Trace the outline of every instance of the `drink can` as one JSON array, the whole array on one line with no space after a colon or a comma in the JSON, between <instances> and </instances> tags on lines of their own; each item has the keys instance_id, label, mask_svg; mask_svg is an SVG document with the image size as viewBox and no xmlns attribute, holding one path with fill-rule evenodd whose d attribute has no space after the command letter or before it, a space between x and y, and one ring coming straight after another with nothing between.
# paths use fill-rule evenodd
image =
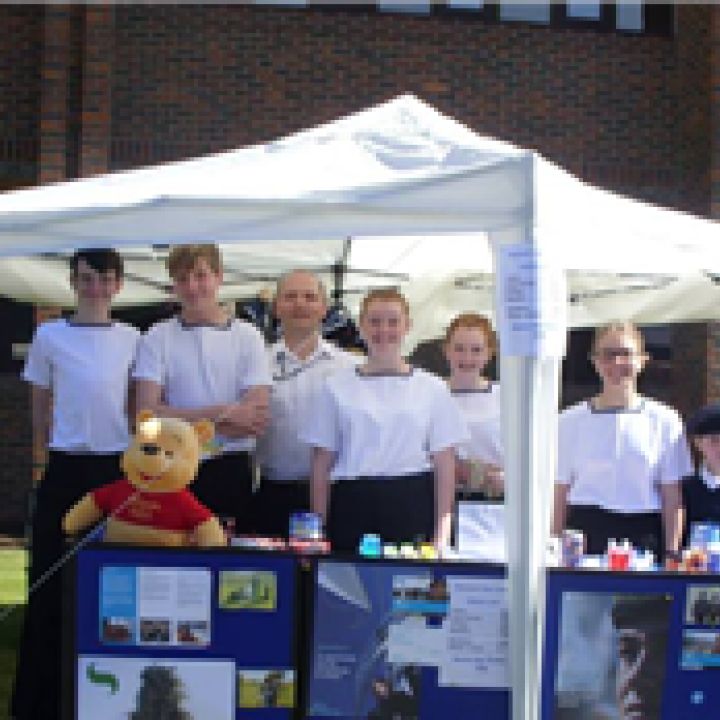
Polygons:
<instances>
[{"instance_id":1,"label":"drink can","mask_svg":"<svg viewBox=\"0 0 720 720\"><path fill-rule=\"evenodd\" d=\"M578 567L585 551L585 537L582 531L570 529L565 529L562 535L562 558L564 567Z\"/></svg>"},{"instance_id":2,"label":"drink can","mask_svg":"<svg viewBox=\"0 0 720 720\"><path fill-rule=\"evenodd\" d=\"M707 570L710 572L720 574L720 542L714 541L709 543L707 549Z\"/></svg>"},{"instance_id":3,"label":"drink can","mask_svg":"<svg viewBox=\"0 0 720 720\"><path fill-rule=\"evenodd\" d=\"M299 540L321 540L323 535L322 530L322 523L320 515L310 512L298 512L290 514L289 525L289 538Z\"/></svg>"}]
</instances>

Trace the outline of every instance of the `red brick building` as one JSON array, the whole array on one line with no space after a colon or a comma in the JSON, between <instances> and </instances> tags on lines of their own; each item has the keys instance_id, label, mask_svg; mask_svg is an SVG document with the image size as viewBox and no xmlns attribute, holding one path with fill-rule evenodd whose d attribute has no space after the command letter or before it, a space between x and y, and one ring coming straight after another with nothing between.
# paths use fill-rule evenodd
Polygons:
<instances>
[{"instance_id":1,"label":"red brick building","mask_svg":"<svg viewBox=\"0 0 720 720\"><path fill-rule=\"evenodd\" d=\"M14 188L197 155L262 141L324 121L409 91L476 130L535 149L586 180L633 196L708 216L720 216L720 7L697 5L537 3L524 7L469 0L343 5L295 2L222 5L0 5L0 174L0 188ZM20 362L12 356L11 344L30 341L33 310L0 300L0 319L13 335L0 344L1 446L6 460L0 468L0 527L17 529L24 490L30 483L28 393L17 378ZM720 332L714 324L693 324L665 330L661 395L686 412L708 397L720 399ZM567 372L574 372L581 360L570 359Z\"/></svg>"}]
</instances>

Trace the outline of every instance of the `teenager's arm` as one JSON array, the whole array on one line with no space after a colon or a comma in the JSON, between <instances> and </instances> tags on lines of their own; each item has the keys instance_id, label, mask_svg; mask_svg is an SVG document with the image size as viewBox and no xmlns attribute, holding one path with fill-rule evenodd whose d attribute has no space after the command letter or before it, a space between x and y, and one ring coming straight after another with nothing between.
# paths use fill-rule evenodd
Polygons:
<instances>
[{"instance_id":1,"label":"teenager's arm","mask_svg":"<svg viewBox=\"0 0 720 720\"><path fill-rule=\"evenodd\" d=\"M135 383L135 407L138 411L143 410L149 410L159 417L176 417L191 422L205 419L217 423L221 415L227 410L227 405L211 405L189 409L182 409L169 406L163 401L162 388L158 383L149 380L137 379Z\"/></svg>"},{"instance_id":2,"label":"teenager's arm","mask_svg":"<svg viewBox=\"0 0 720 720\"><path fill-rule=\"evenodd\" d=\"M555 536L559 536L565 528L567 512L567 499L570 486L568 485L556 484L554 491L554 505L551 529L551 534Z\"/></svg>"},{"instance_id":3,"label":"teenager's arm","mask_svg":"<svg viewBox=\"0 0 720 720\"><path fill-rule=\"evenodd\" d=\"M32 384L31 391L32 433L32 474L34 483L39 482L42 477L42 473L47 462L47 450L50 437L52 402L51 389Z\"/></svg>"},{"instance_id":4,"label":"teenager's arm","mask_svg":"<svg viewBox=\"0 0 720 720\"><path fill-rule=\"evenodd\" d=\"M680 483L672 483L660 484L660 488L661 509L664 533L665 550L672 553L677 553L680 547L682 527L681 517L682 511L681 488Z\"/></svg>"},{"instance_id":5,"label":"teenager's arm","mask_svg":"<svg viewBox=\"0 0 720 720\"><path fill-rule=\"evenodd\" d=\"M314 447L312 455L311 478L311 507L312 511L320 515L326 525L328 512L330 489L330 471L335 460L335 453L324 448Z\"/></svg>"},{"instance_id":6,"label":"teenager's arm","mask_svg":"<svg viewBox=\"0 0 720 720\"><path fill-rule=\"evenodd\" d=\"M249 388L241 400L227 405L225 410L218 418L217 430L226 437L237 438L262 435L267 428L270 418L269 402L270 398L270 386L254 386Z\"/></svg>"},{"instance_id":7,"label":"teenager's arm","mask_svg":"<svg viewBox=\"0 0 720 720\"><path fill-rule=\"evenodd\" d=\"M435 517L433 543L437 549L449 546L455 487L455 447L450 447L433 453L433 458L435 481Z\"/></svg>"}]
</instances>

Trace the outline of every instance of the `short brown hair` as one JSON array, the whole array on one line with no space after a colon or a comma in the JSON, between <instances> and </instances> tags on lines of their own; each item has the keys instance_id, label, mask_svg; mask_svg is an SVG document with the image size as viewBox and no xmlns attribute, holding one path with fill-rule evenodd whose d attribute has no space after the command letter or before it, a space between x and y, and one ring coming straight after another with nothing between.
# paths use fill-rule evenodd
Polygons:
<instances>
[{"instance_id":1,"label":"short brown hair","mask_svg":"<svg viewBox=\"0 0 720 720\"><path fill-rule=\"evenodd\" d=\"M497 350L497 344L496 335L492 327L490 320L485 316L478 313L470 312L460 314L453 319L448 326L445 336L445 344L448 344L453 334L457 329L464 328L479 329L484 333L491 359Z\"/></svg>"},{"instance_id":2,"label":"short brown hair","mask_svg":"<svg viewBox=\"0 0 720 720\"><path fill-rule=\"evenodd\" d=\"M611 332L618 332L626 334L632 337L635 341L640 354L645 354L645 347L643 335L635 324L629 321L620 321L616 322L612 322L596 328L593 337L591 348L591 354L595 354L600 340L607 334Z\"/></svg>"},{"instance_id":3,"label":"short brown hair","mask_svg":"<svg viewBox=\"0 0 720 720\"><path fill-rule=\"evenodd\" d=\"M385 302L396 302L401 305L406 318L410 318L410 309L408 301L402 293L394 287L388 288L378 288L370 290L365 296L361 303L359 315L360 321L365 316L371 303L376 301Z\"/></svg>"},{"instance_id":4,"label":"short brown hair","mask_svg":"<svg viewBox=\"0 0 720 720\"><path fill-rule=\"evenodd\" d=\"M220 252L218 246L213 244L188 244L186 245L177 245L172 248L168 256L166 265L171 278L175 279L180 272L190 270L194 268L198 260L205 259L209 267L217 274L221 271L222 264Z\"/></svg>"}]
</instances>

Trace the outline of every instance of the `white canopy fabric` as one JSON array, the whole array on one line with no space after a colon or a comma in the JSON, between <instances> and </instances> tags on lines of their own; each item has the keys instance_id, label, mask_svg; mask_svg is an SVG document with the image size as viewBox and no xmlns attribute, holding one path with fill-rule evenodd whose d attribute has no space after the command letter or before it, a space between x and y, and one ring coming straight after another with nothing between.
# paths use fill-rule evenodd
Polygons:
<instances>
[{"instance_id":1,"label":"white canopy fabric","mask_svg":"<svg viewBox=\"0 0 720 720\"><path fill-rule=\"evenodd\" d=\"M0 195L0 293L36 303L69 305L72 301L64 263L38 253L60 253L82 246L113 246L126 252L129 277L118 304L153 302L166 297L165 246L179 243L209 241L222 243L228 272L225 298L251 295L283 271L299 265L327 269L341 257L344 239L353 238L346 287L352 291L346 303L353 309L362 289L373 285L400 284L411 298L415 325L410 342L439 334L454 312L471 308L491 311L493 294L491 235L522 223L534 199L536 242L555 253L568 271L571 325L589 325L620 318L651 322L718 318L720 294L711 277L720 276L720 234L717 223L635 201L588 185L535 154L535 197L523 197L524 151L508 143L480 136L409 94L342 119L265 144L189 160L30 189ZM372 271L396 273L401 277L384 277Z\"/></svg>"},{"instance_id":2,"label":"white canopy fabric","mask_svg":"<svg viewBox=\"0 0 720 720\"><path fill-rule=\"evenodd\" d=\"M720 234L715 223L633 201L590 187L537 155L476 134L413 97L404 96L340 120L263 145L192 160L0 195L0 287L3 294L23 299L56 303L70 301L61 288L67 271L57 259L20 256L64 252L76 247L106 245L130 250L126 303L158 299L166 280L155 247L188 242L220 242L226 249L227 294L247 295L247 272L268 277L292 267L332 264L342 257L345 239L352 237L349 270L407 273L404 285L413 306L414 339L438 334L450 315L464 308L492 309L492 271L501 245L532 244L556 256L569 275L571 322L584 324L619 318L647 321L717 317L718 298L711 276L720 275ZM543 566L555 465L559 359L551 354L512 355L500 346L507 511L510 649L514 720L535 720L538 716L544 584ZM350 273L353 283L388 284L372 272Z\"/></svg>"}]
</instances>

